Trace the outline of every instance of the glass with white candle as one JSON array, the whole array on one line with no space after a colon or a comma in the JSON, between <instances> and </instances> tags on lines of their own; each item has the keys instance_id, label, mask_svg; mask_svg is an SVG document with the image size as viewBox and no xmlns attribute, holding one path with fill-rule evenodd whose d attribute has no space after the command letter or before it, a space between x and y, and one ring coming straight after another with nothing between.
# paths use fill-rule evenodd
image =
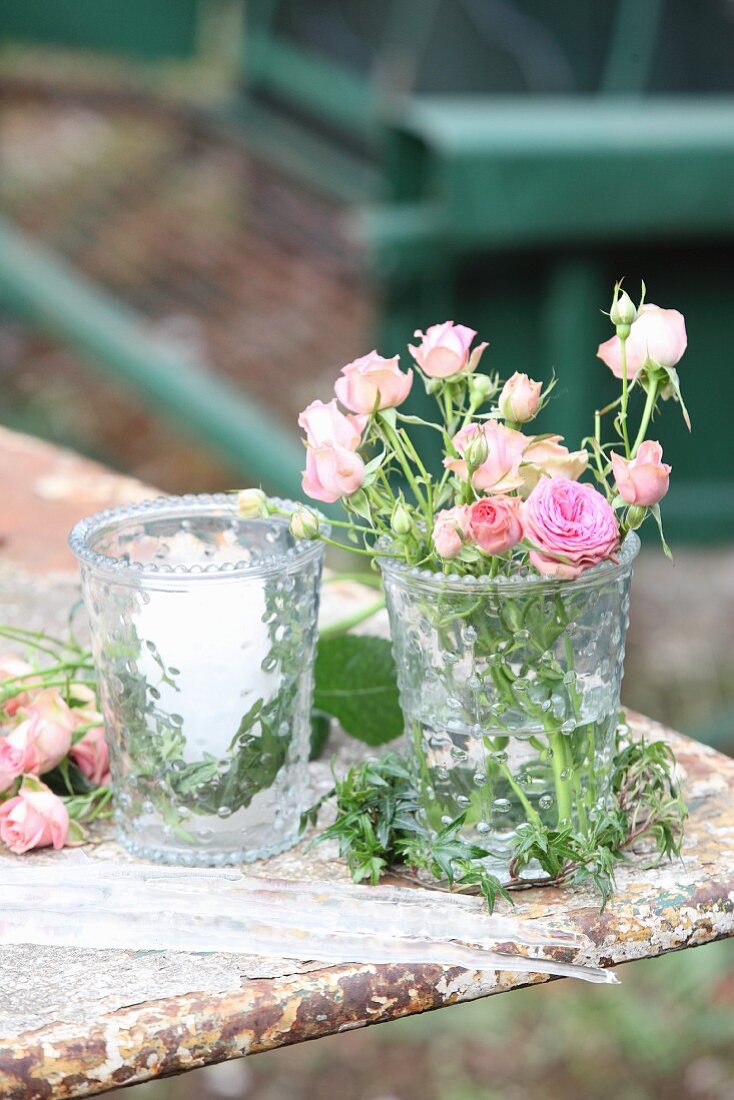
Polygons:
<instances>
[{"instance_id":1,"label":"glass with white candle","mask_svg":"<svg viewBox=\"0 0 734 1100\"><path fill-rule=\"evenodd\" d=\"M308 802L307 775L316 626L323 543L295 540L283 515L248 520L237 516L236 496L223 494L162 498L100 513L76 524L69 543L79 561L109 746L118 839L131 853L172 864L214 866L269 857L297 841L300 816Z\"/></svg>"}]
</instances>

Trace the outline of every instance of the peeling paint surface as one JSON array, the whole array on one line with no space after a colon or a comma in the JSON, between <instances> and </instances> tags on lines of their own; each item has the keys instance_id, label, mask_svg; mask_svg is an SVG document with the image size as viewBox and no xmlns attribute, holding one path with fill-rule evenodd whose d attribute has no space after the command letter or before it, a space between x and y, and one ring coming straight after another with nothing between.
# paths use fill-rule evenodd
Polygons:
<instances>
[{"instance_id":1,"label":"peeling paint surface","mask_svg":"<svg viewBox=\"0 0 734 1100\"><path fill-rule=\"evenodd\" d=\"M164 952L91 951L23 946L0 949L0 1095L6 1100L42 1100L89 1096L167 1074L546 981L542 975L501 972L485 974L432 965L323 965L237 955ZM517 896L517 912L521 917L557 923L587 934L590 944L574 957L577 961L607 967L734 935L734 760L633 715L632 727L648 736L666 736L676 752L691 812L681 860L648 870L642 853L619 869L617 895L602 915L590 889L535 888ZM271 861L247 867L249 873L306 879L346 880L344 866L327 844L306 854L303 844ZM122 857L114 841L101 835L88 852L99 860ZM324 781L323 765L315 765L316 786ZM568 949L557 948L558 958L571 958Z\"/></svg>"}]
</instances>

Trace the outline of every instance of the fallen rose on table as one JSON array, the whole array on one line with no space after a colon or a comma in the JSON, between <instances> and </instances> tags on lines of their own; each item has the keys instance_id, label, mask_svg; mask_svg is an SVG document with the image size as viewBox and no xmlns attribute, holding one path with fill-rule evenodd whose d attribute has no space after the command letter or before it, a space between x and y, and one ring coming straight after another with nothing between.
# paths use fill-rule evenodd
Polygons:
<instances>
[{"instance_id":1,"label":"fallen rose on table","mask_svg":"<svg viewBox=\"0 0 734 1100\"><path fill-rule=\"evenodd\" d=\"M1 627L0 636L44 658L45 664L36 664L9 653L0 657L0 844L18 855L39 847L61 848L83 842L85 836L82 823L91 821L106 812L111 796L109 785L109 758L101 714L98 710L93 667L89 655L70 642L12 627Z\"/></svg>"}]
</instances>

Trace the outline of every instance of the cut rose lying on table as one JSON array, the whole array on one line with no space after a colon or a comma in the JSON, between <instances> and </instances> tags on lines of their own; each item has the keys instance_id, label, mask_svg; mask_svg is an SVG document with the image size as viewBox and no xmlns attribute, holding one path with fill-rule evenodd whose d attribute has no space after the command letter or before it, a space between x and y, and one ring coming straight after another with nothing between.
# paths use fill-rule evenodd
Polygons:
<instances>
[{"instance_id":1,"label":"cut rose lying on table","mask_svg":"<svg viewBox=\"0 0 734 1100\"><path fill-rule=\"evenodd\" d=\"M12 654L0 655L0 845L19 855L35 848L51 846L57 849L79 843L85 838L81 821L91 821L102 813L110 800L108 752L87 656L71 645L18 628L2 627L0 633L12 642L45 657L46 664L37 666Z\"/></svg>"},{"instance_id":2,"label":"cut rose lying on table","mask_svg":"<svg viewBox=\"0 0 734 1100\"><path fill-rule=\"evenodd\" d=\"M417 343L409 348L419 376L438 406L439 418L435 423L399 411L414 384L414 370L401 371L398 356L384 358L375 351L343 367L330 402L313 401L298 418L305 435L306 455L303 489L312 499L326 503L341 501L348 514L347 521L330 520L331 527L346 528L351 550L368 555L381 554L448 573L498 576L533 570L545 576L567 580L615 554L626 535L652 514L661 528L659 503L668 491L670 468L664 461L661 444L645 438L661 398L674 398L689 423L675 368L687 345L684 320L679 311L634 303L617 283L610 312L616 335L598 347L598 355L621 381L621 395L595 415L594 433L571 451L558 434L527 434L526 427L547 404L556 380L546 386L517 371L504 384L498 375L477 373L488 344L472 347L476 331L449 321L415 332ZM435 476L418 450L410 430L417 427L439 434L443 471ZM294 535L329 539L315 510L304 507L291 519ZM240 493L240 513L255 516L271 507L258 489ZM634 390L644 394L635 436L630 435L629 403ZM602 441L602 421L612 415L615 443Z\"/></svg>"}]
</instances>

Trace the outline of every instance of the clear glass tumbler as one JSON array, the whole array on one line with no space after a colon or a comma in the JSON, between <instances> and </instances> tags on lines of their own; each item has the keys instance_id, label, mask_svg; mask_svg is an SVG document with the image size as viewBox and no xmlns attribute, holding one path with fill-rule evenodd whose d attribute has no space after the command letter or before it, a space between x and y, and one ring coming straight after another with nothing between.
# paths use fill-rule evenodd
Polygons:
<instances>
[{"instance_id":1,"label":"clear glass tumbler","mask_svg":"<svg viewBox=\"0 0 734 1100\"><path fill-rule=\"evenodd\" d=\"M631 533L615 561L602 563L573 581L547 580L536 574L512 578L460 577L407 567L391 559L381 559L403 711L420 788L424 819L435 832L463 815L463 834L490 852L489 868L505 879L512 877L511 856L519 827L539 822L554 829L568 824L586 835L609 804L633 563L640 541Z\"/></svg>"},{"instance_id":2,"label":"clear glass tumbler","mask_svg":"<svg viewBox=\"0 0 734 1100\"><path fill-rule=\"evenodd\" d=\"M222 494L163 498L105 512L80 521L70 534L70 545L79 561L109 747L118 840L134 854L166 863L215 866L269 857L297 841L300 815L306 807L313 669L323 544L294 539L283 517L248 520L237 517L235 497Z\"/></svg>"}]
</instances>

